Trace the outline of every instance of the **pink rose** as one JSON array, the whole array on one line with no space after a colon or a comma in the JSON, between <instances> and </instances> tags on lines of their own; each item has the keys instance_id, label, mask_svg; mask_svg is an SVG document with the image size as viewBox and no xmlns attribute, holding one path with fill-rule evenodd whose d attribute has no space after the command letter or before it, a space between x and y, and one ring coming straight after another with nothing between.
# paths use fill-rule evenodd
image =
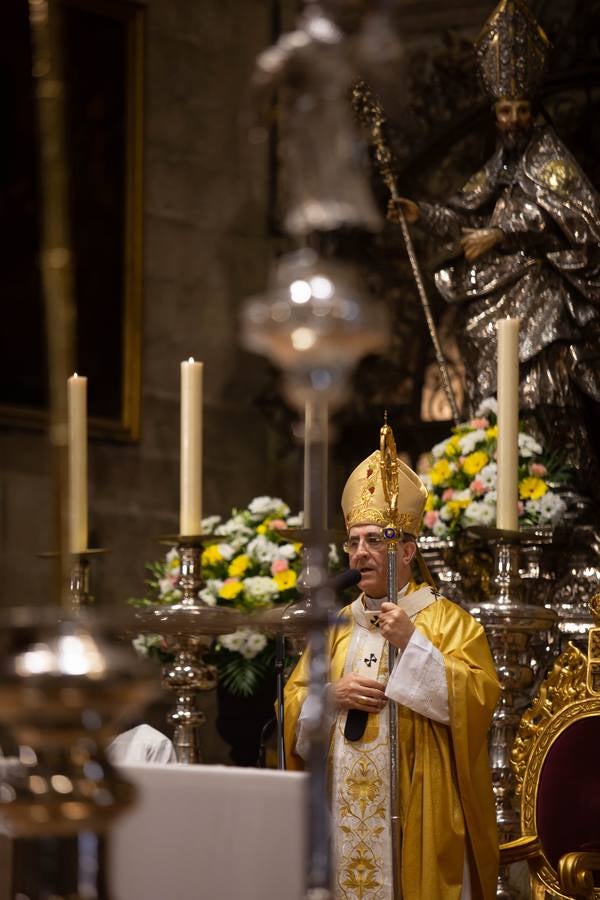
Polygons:
<instances>
[{"instance_id":1,"label":"pink rose","mask_svg":"<svg viewBox=\"0 0 600 900\"><path fill-rule=\"evenodd\" d=\"M522 501L518 501L517 504L518 515L519 517L523 515L525 507L524 508L524 504Z\"/></svg>"},{"instance_id":2,"label":"pink rose","mask_svg":"<svg viewBox=\"0 0 600 900\"><path fill-rule=\"evenodd\" d=\"M487 429L489 426L489 421L485 418L475 418L470 421L470 426L475 429Z\"/></svg>"},{"instance_id":3,"label":"pink rose","mask_svg":"<svg viewBox=\"0 0 600 900\"><path fill-rule=\"evenodd\" d=\"M446 489L445 489L442 495L442 500L445 502L451 501L454 495L454 489L452 488L448 488Z\"/></svg>"},{"instance_id":4,"label":"pink rose","mask_svg":"<svg viewBox=\"0 0 600 900\"><path fill-rule=\"evenodd\" d=\"M535 477L544 477L547 473L547 469L543 464L539 463L531 463L529 467L530 474Z\"/></svg>"},{"instance_id":5,"label":"pink rose","mask_svg":"<svg viewBox=\"0 0 600 900\"><path fill-rule=\"evenodd\" d=\"M425 513L424 519L424 523L427 528L432 528L438 520L439 516L439 512L436 510L430 510Z\"/></svg>"},{"instance_id":6,"label":"pink rose","mask_svg":"<svg viewBox=\"0 0 600 900\"><path fill-rule=\"evenodd\" d=\"M479 479L474 479L469 486L469 488L474 495L480 496L486 493L487 489L484 483Z\"/></svg>"},{"instance_id":7,"label":"pink rose","mask_svg":"<svg viewBox=\"0 0 600 900\"><path fill-rule=\"evenodd\" d=\"M268 523L270 528L274 530L283 529L287 529L287 524L284 520L280 519L273 519Z\"/></svg>"},{"instance_id":8,"label":"pink rose","mask_svg":"<svg viewBox=\"0 0 600 900\"><path fill-rule=\"evenodd\" d=\"M279 558L273 561L271 565L271 571L272 575L285 571L289 568L289 564L287 559Z\"/></svg>"}]
</instances>

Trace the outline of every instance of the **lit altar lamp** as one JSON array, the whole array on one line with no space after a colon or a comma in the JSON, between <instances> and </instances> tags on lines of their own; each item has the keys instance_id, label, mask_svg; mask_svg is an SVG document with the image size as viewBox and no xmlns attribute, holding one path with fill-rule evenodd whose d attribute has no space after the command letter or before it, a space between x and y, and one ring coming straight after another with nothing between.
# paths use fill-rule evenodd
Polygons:
<instances>
[{"instance_id":1,"label":"lit altar lamp","mask_svg":"<svg viewBox=\"0 0 600 900\"><path fill-rule=\"evenodd\" d=\"M265 355L282 369L284 394L306 420L306 470L310 475L305 486L305 505L309 513L309 528L304 530L311 568L305 575L311 599L311 614L303 617L303 627L309 629L310 685L305 708L309 711L310 748L309 759L310 782L309 851L306 897L327 900L331 895L330 829L327 802L327 763L329 732L327 725L325 689L328 679L327 629L334 607L334 592L327 582L326 497L324 460L327 452L328 411L341 405L347 397L349 376L359 359L369 353L380 352L387 347L389 336L387 312L383 306L366 301L361 294L357 272L348 264L320 258L314 251L302 250L283 257L275 264L269 288L265 294L247 300L242 311L242 339L247 349Z\"/></svg>"}]
</instances>

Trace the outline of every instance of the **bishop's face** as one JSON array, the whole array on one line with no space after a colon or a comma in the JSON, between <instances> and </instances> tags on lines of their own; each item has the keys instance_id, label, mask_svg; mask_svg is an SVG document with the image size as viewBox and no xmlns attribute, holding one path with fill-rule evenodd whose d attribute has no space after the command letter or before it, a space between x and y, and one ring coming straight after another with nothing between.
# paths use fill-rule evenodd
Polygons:
<instances>
[{"instance_id":1,"label":"bishop's face","mask_svg":"<svg viewBox=\"0 0 600 900\"><path fill-rule=\"evenodd\" d=\"M495 103L496 123L502 142L507 149L524 149L532 129L533 119L530 101L525 99L516 99L502 98Z\"/></svg>"},{"instance_id":2,"label":"bishop's face","mask_svg":"<svg viewBox=\"0 0 600 900\"><path fill-rule=\"evenodd\" d=\"M374 525L360 525L350 528L347 543L350 567L358 569L362 575L358 587L373 599L380 599L388 595L387 575L387 543L383 537L381 528ZM410 540L399 544L397 554L397 585L399 590L410 580L410 564L416 551L416 544Z\"/></svg>"}]
</instances>

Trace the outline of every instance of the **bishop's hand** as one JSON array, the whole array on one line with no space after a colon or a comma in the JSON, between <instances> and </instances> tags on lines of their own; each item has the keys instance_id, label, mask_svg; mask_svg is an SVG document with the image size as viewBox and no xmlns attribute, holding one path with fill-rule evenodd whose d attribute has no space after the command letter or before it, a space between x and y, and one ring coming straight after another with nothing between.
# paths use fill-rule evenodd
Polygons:
<instances>
[{"instance_id":1,"label":"bishop's hand","mask_svg":"<svg viewBox=\"0 0 600 900\"><path fill-rule=\"evenodd\" d=\"M329 686L330 696L334 705L337 710L357 709L370 713L378 713L384 708L387 702L385 695L385 686L377 681L359 675L351 671Z\"/></svg>"},{"instance_id":2,"label":"bishop's hand","mask_svg":"<svg viewBox=\"0 0 600 900\"><path fill-rule=\"evenodd\" d=\"M379 626L382 636L392 645L401 650L405 648L409 641L415 629L406 612L393 603L382 602L379 617Z\"/></svg>"}]
</instances>

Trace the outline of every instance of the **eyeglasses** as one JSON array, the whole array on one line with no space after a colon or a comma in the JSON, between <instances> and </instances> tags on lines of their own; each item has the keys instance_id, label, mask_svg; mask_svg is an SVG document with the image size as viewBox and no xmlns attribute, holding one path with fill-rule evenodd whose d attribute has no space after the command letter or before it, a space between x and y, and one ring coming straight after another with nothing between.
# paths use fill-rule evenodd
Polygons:
<instances>
[{"instance_id":1,"label":"eyeglasses","mask_svg":"<svg viewBox=\"0 0 600 900\"><path fill-rule=\"evenodd\" d=\"M380 550L388 543L382 536L375 534L368 534L362 537L350 537L343 545L343 550L348 554L355 554L358 550L362 539L368 551L375 551Z\"/></svg>"}]
</instances>

